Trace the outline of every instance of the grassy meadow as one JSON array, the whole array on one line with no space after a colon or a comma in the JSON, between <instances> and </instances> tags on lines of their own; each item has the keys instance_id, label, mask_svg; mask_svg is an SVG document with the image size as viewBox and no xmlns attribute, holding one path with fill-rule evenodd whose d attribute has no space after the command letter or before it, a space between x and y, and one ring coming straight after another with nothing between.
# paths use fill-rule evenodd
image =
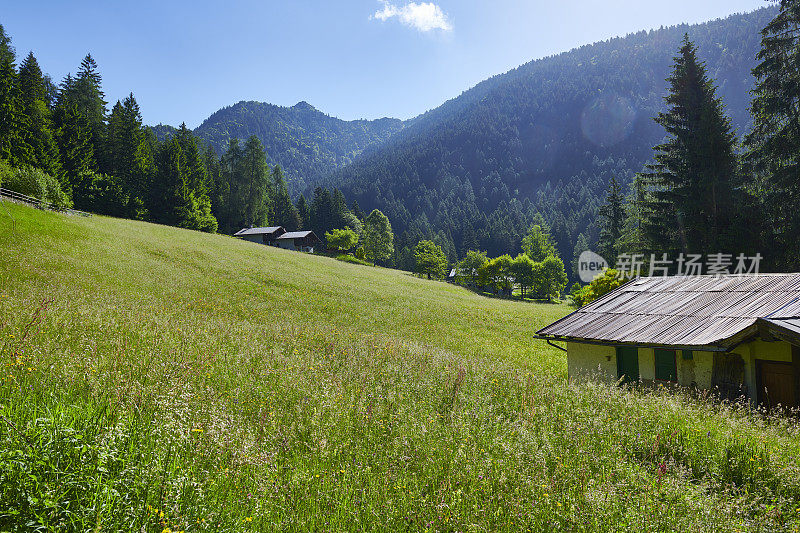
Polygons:
<instances>
[{"instance_id":1,"label":"grassy meadow","mask_svg":"<svg viewBox=\"0 0 800 533\"><path fill-rule=\"evenodd\" d=\"M630 391L593 383L567 383L564 353L530 337L535 330L569 312L568 307L490 299L450 285L415 278L409 274L256 245L227 237L102 217L71 217L7 203L0 204L0 531L519 531L713 531L793 531L800 527L800 441L797 424L670 391Z\"/></svg>"}]
</instances>

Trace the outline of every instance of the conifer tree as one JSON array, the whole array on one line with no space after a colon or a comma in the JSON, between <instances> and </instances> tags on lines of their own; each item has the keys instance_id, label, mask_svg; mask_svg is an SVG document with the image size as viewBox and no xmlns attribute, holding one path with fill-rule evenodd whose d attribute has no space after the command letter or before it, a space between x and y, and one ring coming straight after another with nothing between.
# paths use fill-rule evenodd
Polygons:
<instances>
[{"instance_id":1,"label":"conifer tree","mask_svg":"<svg viewBox=\"0 0 800 533\"><path fill-rule=\"evenodd\" d=\"M301 194L297 202L296 206L299 217L300 223L300 228L306 229L311 227L311 217L310 208L303 194Z\"/></svg>"},{"instance_id":2,"label":"conifer tree","mask_svg":"<svg viewBox=\"0 0 800 533\"><path fill-rule=\"evenodd\" d=\"M67 105L74 105L79 113L83 118L88 129L95 165L94 170L100 169L108 170L104 155L106 108L105 96L101 88L102 78L97 69L97 65L91 54L87 54L83 60L76 76L72 82L61 88L62 98Z\"/></svg>"},{"instance_id":3,"label":"conifer tree","mask_svg":"<svg viewBox=\"0 0 800 533\"><path fill-rule=\"evenodd\" d=\"M295 231L300 229L300 217L297 209L292 202L288 192L282 169L278 166L275 166L272 172L274 186L272 202L272 215L271 220L273 224L284 226L287 231Z\"/></svg>"},{"instance_id":4,"label":"conifer tree","mask_svg":"<svg viewBox=\"0 0 800 533\"><path fill-rule=\"evenodd\" d=\"M19 165L27 163L30 159L30 149L25 138L26 123L22 110L22 101L15 61L15 54L9 39L0 25L0 159L4 159L13 165Z\"/></svg>"},{"instance_id":5,"label":"conifer tree","mask_svg":"<svg viewBox=\"0 0 800 533\"><path fill-rule=\"evenodd\" d=\"M800 232L800 64L797 59L800 46L800 0L781 0L777 16L762 30L761 49L757 58L760 62L753 70L756 81L751 108L754 123L752 131L746 138L747 152L746 159L760 179L758 185L768 219L766 226L774 229L770 238L774 240L772 253L777 255L777 266L783 269L796 269L800 262L800 241L797 237Z\"/></svg>"},{"instance_id":6,"label":"conifer tree","mask_svg":"<svg viewBox=\"0 0 800 533\"><path fill-rule=\"evenodd\" d=\"M698 60L695 46L685 37L679 54L675 59L672 73L668 80L671 89L666 99L668 110L659 114L654 120L666 130L669 137L664 143L655 147L655 161L647 166L643 176L647 182L651 193L649 204L650 214L645 228L653 250L662 253L676 254L680 252L705 254L726 251L731 252L735 241L731 225L737 205L734 192L738 167L735 149L735 139L729 120L724 114L722 101L716 96L716 88L707 76L705 65Z\"/></svg>"},{"instance_id":7,"label":"conifer tree","mask_svg":"<svg viewBox=\"0 0 800 533\"><path fill-rule=\"evenodd\" d=\"M122 185L129 194L128 216L135 218L144 218L148 190L155 169L153 155L143 127L141 112L132 93L122 102L117 101L108 117L107 132L105 146L105 159L108 172L120 179Z\"/></svg>"},{"instance_id":8,"label":"conifer tree","mask_svg":"<svg viewBox=\"0 0 800 533\"><path fill-rule=\"evenodd\" d=\"M599 253L613 266L619 253L617 248L619 239L621 235L625 215L624 210L624 197L620 185L614 176L612 176L610 182L604 205L600 207L598 212L601 227L598 248Z\"/></svg>"},{"instance_id":9,"label":"conifer tree","mask_svg":"<svg viewBox=\"0 0 800 533\"><path fill-rule=\"evenodd\" d=\"M51 112L47 103L49 98L48 89L43 75L36 59L31 51L19 68L19 83L21 94L21 108L22 122L25 126L23 133L24 141L30 149L26 163L42 170L49 175L58 178L61 174L60 156L53 132Z\"/></svg>"}]
</instances>

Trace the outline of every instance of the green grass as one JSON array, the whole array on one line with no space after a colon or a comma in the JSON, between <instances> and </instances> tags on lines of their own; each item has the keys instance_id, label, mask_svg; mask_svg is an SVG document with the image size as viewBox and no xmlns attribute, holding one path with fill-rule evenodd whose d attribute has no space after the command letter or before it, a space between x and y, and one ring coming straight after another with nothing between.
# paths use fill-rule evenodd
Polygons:
<instances>
[{"instance_id":1,"label":"green grass","mask_svg":"<svg viewBox=\"0 0 800 533\"><path fill-rule=\"evenodd\" d=\"M458 287L397 272L166 227L100 217L69 217L4 203L0 213L0 531L73 530L111 531L386 530L494 531L499 530L795 530L800 524L800 443L795 422L769 419L734 405L720 405L663 390L636 393L594 383L567 383L565 355L530 336L536 329L569 312L566 306L485 298Z\"/></svg>"}]
</instances>

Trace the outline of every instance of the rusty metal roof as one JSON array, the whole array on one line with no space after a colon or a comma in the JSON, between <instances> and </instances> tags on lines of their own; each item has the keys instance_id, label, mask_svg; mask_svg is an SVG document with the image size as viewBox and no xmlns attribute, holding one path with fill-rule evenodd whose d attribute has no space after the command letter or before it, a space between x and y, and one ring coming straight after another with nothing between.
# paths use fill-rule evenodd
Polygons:
<instances>
[{"instance_id":1,"label":"rusty metal roof","mask_svg":"<svg viewBox=\"0 0 800 533\"><path fill-rule=\"evenodd\" d=\"M743 335L756 330L758 319L789 319L790 322L779 324L785 328L796 327L800 332L800 319L792 318L800 315L800 274L758 274L754 275L651 277L635 279L571 314L537 332L539 336L554 339L626 344L674 346L723 349L738 341Z\"/></svg>"}]
</instances>

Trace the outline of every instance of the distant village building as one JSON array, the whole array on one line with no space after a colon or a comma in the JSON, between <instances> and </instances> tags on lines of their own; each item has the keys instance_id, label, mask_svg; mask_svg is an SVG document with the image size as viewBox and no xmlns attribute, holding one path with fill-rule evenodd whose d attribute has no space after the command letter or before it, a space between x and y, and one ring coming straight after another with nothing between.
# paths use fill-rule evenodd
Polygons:
<instances>
[{"instance_id":1,"label":"distant village building","mask_svg":"<svg viewBox=\"0 0 800 533\"><path fill-rule=\"evenodd\" d=\"M313 231L297 231L284 233L277 238L276 242L279 247L286 249L300 251L309 253L313 253L315 247L322 241L315 235Z\"/></svg>"},{"instance_id":2,"label":"distant village building","mask_svg":"<svg viewBox=\"0 0 800 533\"><path fill-rule=\"evenodd\" d=\"M245 228L235 233L234 236L253 242L269 245L277 246L276 240L287 231L281 226L275 226L273 227L255 227Z\"/></svg>"},{"instance_id":3,"label":"distant village building","mask_svg":"<svg viewBox=\"0 0 800 533\"><path fill-rule=\"evenodd\" d=\"M612 381L670 383L718 391L722 397L731 399L744 395L754 403L767 406L800 407L800 274L759 274L743 276L652 277L635 279L571 314L537 332L537 338L566 342L569 379L593 375Z\"/></svg>"}]
</instances>

